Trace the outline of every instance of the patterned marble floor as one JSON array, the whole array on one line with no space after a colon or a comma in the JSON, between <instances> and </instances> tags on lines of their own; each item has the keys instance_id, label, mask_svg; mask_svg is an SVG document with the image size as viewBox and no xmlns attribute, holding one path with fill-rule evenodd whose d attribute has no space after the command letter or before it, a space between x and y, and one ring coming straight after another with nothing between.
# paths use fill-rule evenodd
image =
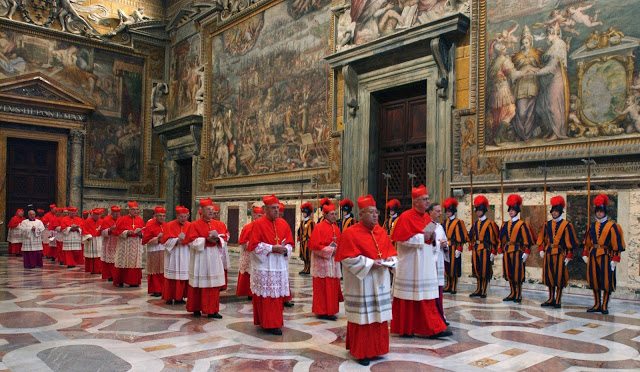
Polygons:
<instances>
[{"instance_id":1,"label":"patterned marble floor","mask_svg":"<svg viewBox=\"0 0 640 372\"><path fill-rule=\"evenodd\" d=\"M505 288L493 286L487 299L469 299L467 287L445 298L446 313L454 335L446 340L406 339L392 336L390 353L366 367L355 364L345 349L346 320L343 311L337 322L315 319L311 313L311 278L296 275L300 268L292 263L291 278L296 306L285 310L285 326L282 337L260 333L253 325L250 301L232 295L235 291L235 274L230 275L230 288L221 300L222 320L194 318L180 305L171 306L146 294L146 282L139 288L117 288L77 269L70 269L47 263L42 270L23 270L20 257L0 257L0 370L23 371L201 371L407 371L442 370L465 371L483 370L512 371L518 370L551 371L640 370L640 302L613 300L610 306L613 315L588 314L584 311L592 303L589 297L565 296L563 308L547 310L538 306L546 294L527 290L522 304L502 304Z\"/></svg>"}]
</instances>

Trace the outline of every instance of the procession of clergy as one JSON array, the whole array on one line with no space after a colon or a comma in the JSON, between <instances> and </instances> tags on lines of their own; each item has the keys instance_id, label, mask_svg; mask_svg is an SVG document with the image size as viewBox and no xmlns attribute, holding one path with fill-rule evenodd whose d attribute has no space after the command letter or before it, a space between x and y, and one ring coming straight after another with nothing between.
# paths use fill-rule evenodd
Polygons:
<instances>
[{"instance_id":1,"label":"procession of clergy","mask_svg":"<svg viewBox=\"0 0 640 372\"><path fill-rule=\"evenodd\" d=\"M482 194L473 199L476 217L469 232L456 216L458 201L454 198L445 199L443 206L430 202L427 187L412 188L413 207L399 215L400 203L395 199L388 202L389 217L381 228L376 202L371 195L358 197L358 223L351 215L354 203L345 198L339 202L343 215L339 222L335 204L326 197L318 203L323 216L315 222L312 203L301 204L303 219L297 232L304 268L299 274L312 276L313 291L312 312L321 319L336 320L340 302L344 301L347 323L346 347L360 364L367 365L371 359L389 352L389 332L405 337L441 338L451 335L443 310L443 292L456 293L457 281L461 274L461 259L464 245L468 244L477 286L471 297L486 298L494 260L502 258L504 275L512 291L503 301L521 302L526 260L535 244L543 261L543 282L549 289L549 299L540 306L561 308L562 289L568 285L567 265L578 246L573 225L563 218L565 202L561 195L551 198L551 218L536 238L528 223L520 219L522 197L514 194L507 198L509 219L500 227L486 215L490 203ZM52 204L49 212L29 210L26 220L20 209L9 223L10 253L22 253L25 268L41 267L44 256L69 267L84 263L85 271L97 274L117 287L141 285L143 256L145 244L149 294L160 297L169 304L186 304L186 311L220 320L219 307L220 291L226 289L229 263L227 226L219 220L219 207L209 198L199 201L199 218L189 223L190 210L182 206L176 207L176 220L166 222L166 209L156 206L154 216L145 225L136 202L129 202L127 214L122 215L119 206L112 206L108 216L103 209L94 209L86 219L79 218L76 207L58 208ZM284 306L293 306L289 284L288 264L294 242L290 227L282 217L284 206L274 195L263 196L263 206L252 207L252 221L242 229L239 239L241 250L236 295L252 299L254 323L270 334L282 335ZM616 266L625 247L622 228L607 217L608 196L601 194L594 199L595 218L586 231L582 256L587 266L587 280L594 293L595 305L586 311L608 314L608 300L616 285ZM443 207L446 215L444 226L438 223Z\"/></svg>"}]
</instances>

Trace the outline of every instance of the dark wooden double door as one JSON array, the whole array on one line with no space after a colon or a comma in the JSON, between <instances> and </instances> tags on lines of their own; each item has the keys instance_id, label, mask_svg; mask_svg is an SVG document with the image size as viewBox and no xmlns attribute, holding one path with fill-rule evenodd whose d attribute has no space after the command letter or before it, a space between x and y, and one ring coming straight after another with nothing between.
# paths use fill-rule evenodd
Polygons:
<instances>
[{"instance_id":1,"label":"dark wooden double door","mask_svg":"<svg viewBox=\"0 0 640 372\"><path fill-rule=\"evenodd\" d=\"M15 213L16 209L21 208L25 209L30 203L36 208L48 209L49 204L56 201L56 160L57 143L14 138L7 138L7 195L6 223Z\"/></svg>"},{"instance_id":2,"label":"dark wooden double door","mask_svg":"<svg viewBox=\"0 0 640 372\"><path fill-rule=\"evenodd\" d=\"M388 181L388 194L389 200L395 198L400 200L403 210L411 208L411 187L426 183L426 117L427 111L425 90L424 85L420 84L384 94L380 97L378 152L378 177L377 186L378 204L383 211L386 189L386 183L383 173L391 175Z\"/></svg>"}]
</instances>

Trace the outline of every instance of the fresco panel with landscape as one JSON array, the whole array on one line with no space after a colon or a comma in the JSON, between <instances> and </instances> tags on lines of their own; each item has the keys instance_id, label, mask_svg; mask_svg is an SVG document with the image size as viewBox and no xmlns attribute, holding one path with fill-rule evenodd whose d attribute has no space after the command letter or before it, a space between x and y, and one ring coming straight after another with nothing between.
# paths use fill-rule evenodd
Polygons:
<instances>
[{"instance_id":1,"label":"fresco panel with landscape","mask_svg":"<svg viewBox=\"0 0 640 372\"><path fill-rule=\"evenodd\" d=\"M62 84L68 89L86 97L97 106L87 125L86 148L86 178L89 182L117 181L115 182L138 181L141 170L142 154L143 113L142 109L144 60L136 57L119 54L88 46L5 30L0 32L0 78L14 77L33 72L39 72Z\"/></svg>"},{"instance_id":2,"label":"fresco panel with landscape","mask_svg":"<svg viewBox=\"0 0 640 372\"><path fill-rule=\"evenodd\" d=\"M257 13L212 38L211 116L209 126L210 178L267 174L327 166L330 135L327 108L327 70L323 58L328 52L328 40L330 16L328 0L316 2L284 1L262 12Z\"/></svg>"},{"instance_id":3,"label":"fresco panel with landscape","mask_svg":"<svg viewBox=\"0 0 640 372\"><path fill-rule=\"evenodd\" d=\"M637 1L629 0L487 0L486 66L485 119L484 125L485 143L488 150L555 143L557 144L640 136L640 81L638 74L640 63L637 57L640 33L637 23L640 13Z\"/></svg>"}]
</instances>

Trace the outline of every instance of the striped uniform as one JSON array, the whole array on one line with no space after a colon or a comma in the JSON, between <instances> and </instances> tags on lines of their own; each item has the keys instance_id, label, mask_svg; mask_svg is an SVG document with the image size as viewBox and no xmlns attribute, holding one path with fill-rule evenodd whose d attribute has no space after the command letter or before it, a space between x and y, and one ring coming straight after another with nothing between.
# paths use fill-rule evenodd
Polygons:
<instances>
[{"instance_id":1,"label":"striped uniform","mask_svg":"<svg viewBox=\"0 0 640 372\"><path fill-rule=\"evenodd\" d=\"M511 289L511 294L505 299L520 301L522 295L521 288L525 278L525 263L522 258L522 254L530 255L530 247L536 240L530 225L521 219L515 221L511 220L504 223L500 232L500 244L499 253L503 255L503 278L509 282Z\"/></svg>"},{"instance_id":2,"label":"striped uniform","mask_svg":"<svg viewBox=\"0 0 640 372\"><path fill-rule=\"evenodd\" d=\"M349 216L344 218L339 221L339 225L341 232L343 232L348 228L355 224L356 222L353 216L349 215Z\"/></svg>"},{"instance_id":3,"label":"striped uniform","mask_svg":"<svg viewBox=\"0 0 640 372\"><path fill-rule=\"evenodd\" d=\"M612 270L610 265L611 261L620 262L620 253L625 250L625 243L622 229L614 220L606 220L602 222L596 220L590 224L585 235L583 255L588 257L587 270L587 282L594 292L595 308L603 311L607 311L608 303L610 292L615 291L616 285L616 273ZM604 291L604 296L600 305L600 291Z\"/></svg>"},{"instance_id":4,"label":"striped uniform","mask_svg":"<svg viewBox=\"0 0 640 372\"><path fill-rule=\"evenodd\" d=\"M444 228L447 236L449 248L449 261L445 263L445 269L447 280L447 284L443 291L448 292L456 292L457 282L457 278L461 277L461 267L462 257L455 258L455 251L462 252L464 244L469 242L469 237L464 223L461 219L455 218L454 219L446 218Z\"/></svg>"},{"instance_id":5,"label":"striped uniform","mask_svg":"<svg viewBox=\"0 0 640 372\"><path fill-rule=\"evenodd\" d=\"M309 217L305 222L305 220L301 221L301 225L298 227L297 234L297 238L299 242L300 248L299 257L303 260L304 264L303 272L309 275L310 271L311 257L311 252L309 246L309 240L315 225L313 218Z\"/></svg>"},{"instance_id":6,"label":"striped uniform","mask_svg":"<svg viewBox=\"0 0 640 372\"><path fill-rule=\"evenodd\" d=\"M549 287L556 287L565 288L568 283L568 271L564 263L565 258L573 259L573 248L577 246L576 237L576 233L573 224L565 220L557 222L552 219L545 224L541 231L537 241L538 250L545 252L543 264L542 282Z\"/></svg>"},{"instance_id":7,"label":"striped uniform","mask_svg":"<svg viewBox=\"0 0 640 372\"><path fill-rule=\"evenodd\" d=\"M479 220L474 223L469 233L469 238L472 243L469 248L472 252L472 269L474 277L477 279L477 288L471 295L486 296L486 290L493 274L492 263L490 260L490 254L495 254L499 244L499 232L497 224L492 220L487 218L484 220Z\"/></svg>"}]
</instances>

